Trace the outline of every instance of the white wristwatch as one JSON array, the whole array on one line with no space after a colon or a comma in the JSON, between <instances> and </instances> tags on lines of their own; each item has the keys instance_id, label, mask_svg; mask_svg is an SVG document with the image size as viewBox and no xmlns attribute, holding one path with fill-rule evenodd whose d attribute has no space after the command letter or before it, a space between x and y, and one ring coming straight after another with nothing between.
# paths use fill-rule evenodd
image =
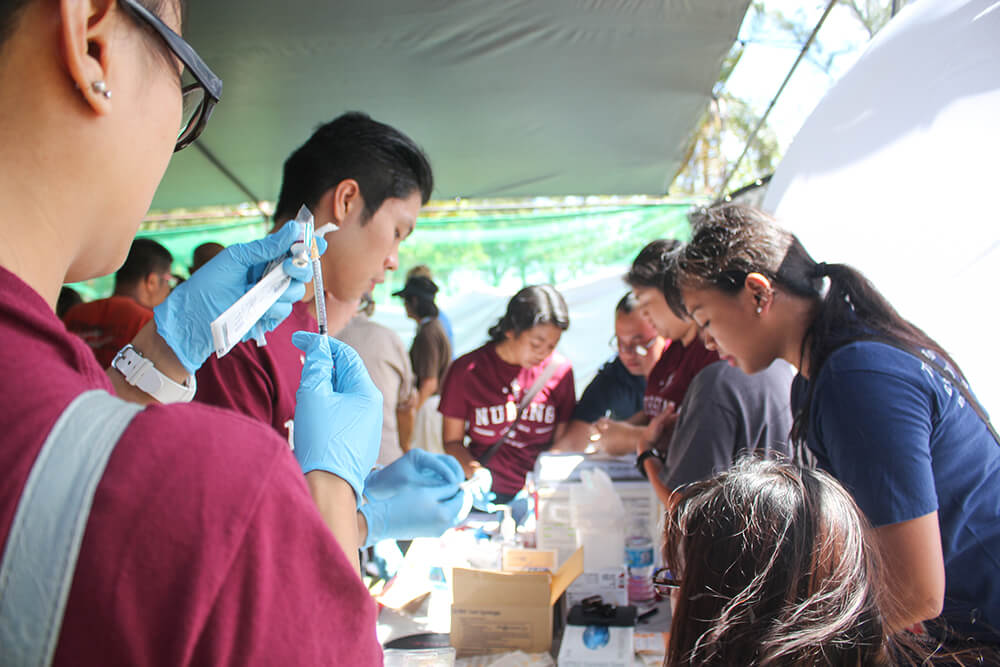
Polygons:
<instances>
[{"instance_id":1,"label":"white wristwatch","mask_svg":"<svg viewBox=\"0 0 1000 667\"><path fill-rule=\"evenodd\" d=\"M143 357L130 343L120 350L112 361L112 367L121 372L127 382L148 394L163 404L181 402L190 402L196 393L196 381L194 375L189 375L183 385L172 380L156 369L152 361Z\"/></svg>"}]
</instances>

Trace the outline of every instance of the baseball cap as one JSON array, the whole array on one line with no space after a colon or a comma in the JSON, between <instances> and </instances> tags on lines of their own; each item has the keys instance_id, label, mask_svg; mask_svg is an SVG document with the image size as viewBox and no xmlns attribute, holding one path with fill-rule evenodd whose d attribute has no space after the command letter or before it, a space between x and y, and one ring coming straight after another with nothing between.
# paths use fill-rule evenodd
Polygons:
<instances>
[{"instance_id":1,"label":"baseball cap","mask_svg":"<svg viewBox=\"0 0 1000 667\"><path fill-rule=\"evenodd\" d=\"M392 296L397 296L405 298L409 296L414 296L428 300L433 301L436 293L439 288L432 280L424 276L413 276L407 280L403 289L393 293Z\"/></svg>"}]
</instances>

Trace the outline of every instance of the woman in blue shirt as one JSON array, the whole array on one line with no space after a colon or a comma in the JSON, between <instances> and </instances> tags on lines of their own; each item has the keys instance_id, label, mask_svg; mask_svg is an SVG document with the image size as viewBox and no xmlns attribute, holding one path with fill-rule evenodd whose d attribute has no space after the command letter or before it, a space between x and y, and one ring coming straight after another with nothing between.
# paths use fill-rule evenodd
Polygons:
<instances>
[{"instance_id":1,"label":"woman in blue shirt","mask_svg":"<svg viewBox=\"0 0 1000 667\"><path fill-rule=\"evenodd\" d=\"M792 439L807 446L819 465L846 486L874 526L874 538L887 564L887 592L899 601L900 613L887 620L894 631L922 622L939 637L1000 644L1000 464L1000 447L963 375L944 350L917 327L901 317L864 276L847 265L816 263L794 235L779 227L768 215L749 207L728 204L707 209L695 220L693 237L678 259L679 282L686 310L702 330L707 346L717 349L721 358L750 374L766 368L779 357L799 368L792 401L795 418Z\"/></svg>"}]
</instances>

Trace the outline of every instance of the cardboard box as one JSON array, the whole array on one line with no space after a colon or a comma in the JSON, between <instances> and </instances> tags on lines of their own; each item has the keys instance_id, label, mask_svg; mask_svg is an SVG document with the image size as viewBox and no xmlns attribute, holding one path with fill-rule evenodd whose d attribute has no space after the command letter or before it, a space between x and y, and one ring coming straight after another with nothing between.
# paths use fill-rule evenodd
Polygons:
<instances>
[{"instance_id":1,"label":"cardboard box","mask_svg":"<svg viewBox=\"0 0 1000 667\"><path fill-rule=\"evenodd\" d=\"M605 603L623 606L628 604L627 577L626 567L617 568L607 568L593 572L584 572L569 586L566 592L566 612L574 605L593 595L599 595Z\"/></svg>"},{"instance_id":2,"label":"cardboard box","mask_svg":"<svg viewBox=\"0 0 1000 667\"><path fill-rule=\"evenodd\" d=\"M461 655L468 655L517 650L533 653L549 651L553 640L553 606L569 585L583 570L583 550L577 550L555 573L541 572L506 572L475 570L457 568L453 569L453 598L451 618L451 643Z\"/></svg>"},{"instance_id":3,"label":"cardboard box","mask_svg":"<svg viewBox=\"0 0 1000 667\"><path fill-rule=\"evenodd\" d=\"M521 548L504 548L502 552L502 570L506 572L552 572L556 571L558 553L554 550L545 550Z\"/></svg>"}]
</instances>

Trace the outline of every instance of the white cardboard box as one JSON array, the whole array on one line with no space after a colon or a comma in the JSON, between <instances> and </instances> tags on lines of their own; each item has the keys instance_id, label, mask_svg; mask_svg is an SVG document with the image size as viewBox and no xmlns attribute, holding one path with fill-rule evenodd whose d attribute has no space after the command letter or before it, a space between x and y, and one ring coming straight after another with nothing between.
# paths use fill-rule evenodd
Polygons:
<instances>
[{"instance_id":1,"label":"white cardboard box","mask_svg":"<svg viewBox=\"0 0 1000 667\"><path fill-rule=\"evenodd\" d=\"M619 568L607 568L594 572L584 571L567 589L565 595L565 609L567 613L572 606L593 595L600 595L603 602L623 606L628 604L627 577L627 569L623 566Z\"/></svg>"},{"instance_id":2,"label":"white cardboard box","mask_svg":"<svg viewBox=\"0 0 1000 667\"><path fill-rule=\"evenodd\" d=\"M568 625L565 629L560 647L557 663L559 667L632 667L634 650L634 627L580 626Z\"/></svg>"}]
</instances>

